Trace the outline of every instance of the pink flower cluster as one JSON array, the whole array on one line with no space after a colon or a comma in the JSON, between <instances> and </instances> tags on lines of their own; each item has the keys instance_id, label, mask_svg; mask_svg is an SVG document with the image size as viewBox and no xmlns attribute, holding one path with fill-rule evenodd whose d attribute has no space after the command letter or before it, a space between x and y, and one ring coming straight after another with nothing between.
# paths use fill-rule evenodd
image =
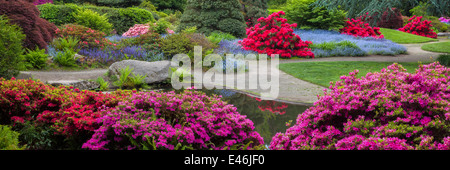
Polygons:
<instances>
[{"instance_id":1,"label":"pink flower cluster","mask_svg":"<svg viewBox=\"0 0 450 170\"><path fill-rule=\"evenodd\" d=\"M405 32L421 36L423 36L431 38L437 38L437 35L431 27L433 27L431 23L431 21L426 20L422 21L423 16L418 17L414 16L408 20L410 22L404 26L405 27L399 29L399 31Z\"/></svg>"},{"instance_id":2,"label":"pink flower cluster","mask_svg":"<svg viewBox=\"0 0 450 170\"><path fill-rule=\"evenodd\" d=\"M287 23L287 19L281 18L281 16L286 14L282 11L272 14L266 18L262 17L258 19L258 23L253 27L248 28L246 33L248 37L239 42L245 50L252 50L257 52L261 54L267 54L269 57L273 54L277 54L285 58L290 58L294 56L303 57L310 57L314 58L314 55L308 47L313 42L307 41L302 41L300 37L293 33L293 28L297 27L297 23L291 24Z\"/></svg>"},{"instance_id":3,"label":"pink flower cluster","mask_svg":"<svg viewBox=\"0 0 450 170\"><path fill-rule=\"evenodd\" d=\"M397 64L392 65L387 68L375 73L368 73L365 77L357 78L358 70L351 72L349 76L342 76L341 80L330 86L331 92L325 92L314 105L314 106L298 116L296 124L284 133L279 133L274 136L270 146L274 150L324 149L353 150L406 150L415 149L424 150L429 149L450 150L450 144L450 88L450 69L436 63L422 65L413 74L407 73L405 69Z\"/></svg>"},{"instance_id":4,"label":"pink flower cluster","mask_svg":"<svg viewBox=\"0 0 450 170\"><path fill-rule=\"evenodd\" d=\"M150 25L148 24L135 24L134 26L130 28L127 32L123 33L122 37L123 36L126 37L132 37L142 35L147 33L150 32Z\"/></svg>"},{"instance_id":5,"label":"pink flower cluster","mask_svg":"<svg viewBox=\"0 0 450 170\"><path fill-rule=\"evenodd\" d=\"M450 19L449 19L442 17L438 19L443 23L445 23L450 24Z\"/></svg>"},{"instance_id":6,"label":"pink flower cluster","mask_svg":"<svg viewBox=\"0 0 450 170\"><path fill-rule=\"evenodd\" d=\"M179 145L183 146L190 149L218 149L229 148L236 144L250 144L248 149L257 146L263 145L263 139L254 129L253 122L237 112L235 107L224 102L217 96L209 97L200 92L187 90L183 93L179 94L172 92L165 93L161 92L146 92L135 94L128 100L119 103L119 106L112 109L104 109L105 115L97 120L103 125L96 130L92 138L85 143L82 147L94 150L119 149L141 149L145 147L160 150L172 150Z\"/></svg>"}]
</instances>

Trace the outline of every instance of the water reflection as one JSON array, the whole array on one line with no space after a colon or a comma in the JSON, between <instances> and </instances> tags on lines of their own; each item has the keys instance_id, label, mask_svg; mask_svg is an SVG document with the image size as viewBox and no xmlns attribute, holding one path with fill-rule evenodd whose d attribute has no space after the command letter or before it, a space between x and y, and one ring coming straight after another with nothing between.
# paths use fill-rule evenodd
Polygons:
<instances>
[{"instance_id":1,"label":"water reflection","mask_svg":"<svg viewBox=\"0 0 450 170\"><path fill-rule=\"evenodd\" d=\"M285 132L288 127L295 123L296 118L299 114L304 112L309 106L286 103L274 101L265 101L258 98L231 90L221 89L215 89L213 90L199 90L209 95L216 94L222 96L222 100L226 102L235 106L240 114L245 115L254 122L255 129L264 139L265 144L269 145L271 141L273 136L278 132ZM288 125L290 121L295 122Z\"/></svg>"}]
</instances>

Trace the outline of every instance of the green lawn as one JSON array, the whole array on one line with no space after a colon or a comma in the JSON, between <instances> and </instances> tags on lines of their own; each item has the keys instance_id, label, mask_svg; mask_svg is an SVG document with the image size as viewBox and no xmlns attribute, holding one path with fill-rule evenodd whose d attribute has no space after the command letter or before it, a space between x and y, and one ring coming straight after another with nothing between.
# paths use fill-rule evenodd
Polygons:
<instances>
[{"instance_id":1,"label":"green lawn","mask_svg":"<svg viewBox=\"0 0 450 170\"><path fill-rule=\"evenodd\" d=\"M297 78L319 85L326 87L329 87L329 81L339 81L341 76L346 75L351 72L357 69L359 70L359 77L365 76L369 72L380 72L381 69L393 64L393 62L378 62L356 61L338 61L334 62L312 62L290 63L280 64L279 69ZM419 65L419 63L400 63L409 73L414 73L416 69Z\"/></svg>"},{"instance_id":2,"label":"green lawn","mask_svg":"<svg viewBox=\"0 0 450 170\"><path fill-rule=\"evenodd\" d=\"M428 51L444 53L450 53L450 41L446 42L444 42L428 44L422 46L422 49Z\"/></svg>"},{"instance_id":3,"label":"green lawn","mask_svg":"<svg viewBox=\"0 0 450 170\"><path fill-rule=\"evenodd\" d=\"M380 28L380 32L384 35L385 39L391 40L392 41L396 43L403 44L426 43L424 42L439 41L436 39L430 38L416 35L399 31L391 29L384 28Z\"/></svg>"}]
</instances>

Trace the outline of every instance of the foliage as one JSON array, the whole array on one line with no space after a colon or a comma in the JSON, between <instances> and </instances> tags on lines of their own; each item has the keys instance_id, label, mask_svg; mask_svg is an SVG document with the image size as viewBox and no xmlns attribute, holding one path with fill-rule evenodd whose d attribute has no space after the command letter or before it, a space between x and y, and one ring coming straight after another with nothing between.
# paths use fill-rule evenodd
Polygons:
<instances>
[{"instance_id":1,"label":"foliage","mask_svg":"<svg viewBox=\"0 0 450 170\"><path fill-rule=\"evenodd\" d=\"M25 40L25 36L22 32L21 28L16 25L10 24L8 18L0 14L0 73L0 77L9 78L13 77L18 75L20 70L24 69L23 66L23 57L22 55L24 51L22 45L24 38Z\"/></svg>"},{"instance_id":2,"label":"foliage","mask_svg":"<svg viewBox=\"0 0 450 170\"><path fill-rule=\"evenodd\" d=\"M109 82L104 80L102 77L98 77L96 81L96 82L100 84L99 90L102 91L107 91L109 87Z\"/></svg>"},{"instance_id":3,"label":"foliage","mask_svg":"<svg viewBox=\"0 0 450 170\"><path fill-rule=\"evenodd\" d=\"M54 62L61 66L72 67L73 67L77 66L75 56L76 52L73 49L65 48L63 52L57 52L57 54L53 59Z\"/></svg>"},{"instance_id":4,"label":"foliage","mask_svg":"<svg viewBox=\"0 0 450 170\"><path fill-rule=\"evenodd\" d=\"M107 14L99 15L98 13L88 9L83 9L85 10L79 10L75 15L75 23L79 25L82 25L89 28L103 32L108 33L112 31L112 24L110 24L106 15Z\"/></svg>"},{"instance_id":5,"label":"foliage","mask_svg":"<svg viewBox=\"0 0 450 170\"><path fill-rule=\"evenodd\" d=\"M39 5L49 3L53 4L53 0L34 0L33 4L35 5Z\"/></svg>"},{"instance_id":6,"label":"foliage","mask_svg":"<svg viewBox=\"0 0 450 170\"><path fill-rule=\"evenodd\" d=\"M168 9L180 11L184 11L185 7L187 3L187 0L145 0L143 1L148 1L152 3L157 9L161 10Z\"/></svg>"},{"instance_id":7,"label":"foliage","mask_svg":"<svg viewBox=\"0 0 450 170\"><path fill-rule=\"evenodd\" d=\"M439 55L439 57L437 59L438 62L443 65L447 67L450 67L450 54L442 54L444 55Z\"/></svg>"},{"instance_id":8,"label":"foliage","mask_svg":"<svg viewBox=\"0 0 450 170\"><path fill-rule=\"evenodd\" d=\"M137 75L132 72L134 70L128 66L127 67L119 70L120 75L118 80L113 83L115 85L123 89L126 88L126 89L130 89L137 88L138 89L146 86L145 81L146 75ZM132 76L129 75L132 74Z\"/></svg>"},{"instance_id":9,"label":"foliage","mask_svg":"<svg viewBox=\"0 0 450 170\"><path fill-rule=\"evenodd\" d=\"M346 22L346 26L339 31L343 34L352 35L356 37L372 37L377 39L380 38L384 38L380 31L379 33L380 28L378 27L370 27L369 24L364 22L365 19L363 18L352 19L354 18L351 19L347 21Z\"/></svg>"},{"instance_id":10,"label":"foliage","mask_svg":"<svg viewBox=\"0 0 450 170\"><path fill-rule=\"evenodd\" d=\"M247 29L247 37L240 42L245 50L252 50L257 52L261 54L267 54L269 57L273 54L278 54L282 57L286 58L290 58L293 56L306 57L310 57L314 58L314 54L310 50L308 46L312 43L308 41L302 41L300 36L294 34L293 30L298 24L290 24L286 23L288 19L281 18L281 15L285 15L284 11L280 11L280 12L272 14L266 18L262 18L258 19L258 23L253 27Z\"/></svg>"},{"instance_id":11,"label":"foliage","mask_svg":"<svg viewBox=\"0 0 450 170\"><path fill-rule=\"evenodd\" d=\"M232 35L228 33L217 32L213 32L212 34L211 32L211 35L207 37L211 42L215 44L219 44L222 40L233 40L237 38Z\"/></svg>"},{"instance_id":12,"label":"foliage","mask_svg":"<svg viewBox=\"0 0 450 170\"><path fill-rule=\"evenodd\" d=\"M58 26L71 23L75 23L75 16L77 13L77 11L82 9L82 8L74 4L56 5L48 3L47 4L39 5L36 7L39 9L40 13L40 17Z\"/></svg>"},{"instance_id":13,"label":"foliage","mask_svg":"<svg viewBox=\"0 0 450 170\"><path fill-rule=\"evenodd\" d=\"M166 33L173 34L174 32L168 28L171 26L171 23L166 20L167 19L162 18L152 25L150 29L156 33L161 34L168 34Z\"/></svg>"},{"instance_id":14,"label":"foliage","mask_svg":"<svg viewBox=\"0 0 450 170\"><path fill-rule=\"evenodd\" d=\"M254 131L253 122L236 112L236 108L223 102L219 97L214 95L210 97L201 92L191 91L184 91L183 93L177 94L173 92L148 92L135 94L128 100L120 103L119 106L109 111L101 118L102 126L96 132L89 141L84 144L83 148L97 150L112 149L110 150L140 149L144 149L145 143L150 143L146 146L159 150L171 150L185 148L197 149L201 150L210 149L214 149L218 150L230 147L236 144L245 144L252 143L248 147L242 149L251 149L257 146L263 145L263 140L258 133Z\"/></svg>"},{"instance_id":15,"label":"foliage","mask_svg":"<svg viewBox=\"0 0 450 170\"><path fill-rule=\"evenodd\" d=\"M178 34L173 34L168 36L161 41L161 49L166 57L168 58L172 58L174 56L178 54L189 54L194 52L194 47L197 46L201 46L202 48L202 52L203 56L205 56L207 51L211 50L215 48L215 44L211 43L206 37L205 35L196 33L180 33ZM193 55L189 56L193 58Z\"/></svg>"},{"instance_id":16,"label":"foliage","mask_svg":"<svg viewBox=\"0 0 450 170\"><path fill-rule=\"evenodd\" d=\"M118 7L118 8L122 7L122 8L135 6L139 5L142 1L143 0L96 0L95 4L101 6Z\"/></svg>"},{"instance_id":17,"label":"foliage","mask_svg":"<svg viewBox=\"0 0 450 170\"><path fill-rule=\"evenodd\" d=\"M26 37L23 44L24 48L33 49L37 46L41 49L46 49L48 44L47 43L52 41L55 35L56 26L53 24L39 17L39 12L36 6L29 1L25 0L16 0L12 1L6 0L0 0L0 15L6 15L10 21L11 24L15 24L22 28L23 33Z\"/></svg>"},{"instance_id":18,"label":"foliage","mask_svg":"<svg viewBox=\"0 0 450 170\"><path fill-rule=\"evenodd\" d=\"M104 48L109 46L113 44L109 40L105 38L104 38L106 34L100 31L97 31L90 28L88 28L84 26L73 24L62 25L58 30L57 28L56 32L57 36L62 38L67 39L70 37L72 37L79 40L79 48L83 49L90 48Z\"/></svg>"},{"instance_id":19,"label":"foliage","mask_svg":"<svg viewBox=\"0 0 450 170\"><path fill-rule=\"evenodd\" d=\"M247 27L253 27L256 23L257 25L257 19L261 18L262 17L267 17L268 15L267 10L268 6L267 4L267 0L239 0L242 6L241 10L244 16L244 19L246 22Z\"/></svg>"},{"instance_id":20,"label":"foliage","mask_svg":"<svg viewBox=\"0 0 450 170\"><path fill-rule=\"evenodd\" d=\"M286 19L291 23L297 23L301 29L317 29L334 30L338 30L344 27L345 21L346 12L342 10L337 9L333 10L327 10L325 7L315 8L310 5L317 0L289 0L286 5L283 9L286 13Z\"/></svg>"},{"instance_id":21,"label":"foliage","mask_svg":"<svg viewBox=\"0 0 450 170\"><path fill-rule=\"evenodd\" d=\"M37 46L35 50L33 50L27 49L27 53L23 56L25 56L26 64L27 67L30 68L42 69L46 67L47 65L48 58L48 54L46 54L46 50L44 49L40 50Z\"/></svg>"},{"instance_id":22,"label":"foliage","mask_svg":"<svg viewBox=\"0 0 450 170\"><path fill-rule=\"evenodd\" d=\"M377 23L377 25L378 27L394 29L398 29L402 27L403 27L403 21L402 17L403 17L399 9L395 8L391 10L395 13L389 13L388 10L384 11L380 19Z\"/></svg>"},{"instance_id":23,"label":"foliage","mask_svg":"<svg viewBox=\"0 0 450 170\"><path fill-rule=\"evenodd\" d=\"M431 21L426 20L422 21L423 16L418 17L414 16L408 20L410 21L410 22L402 28L399 29L399 31L410 33L416 35L424 36L426 37L433 38L437 38L437 34L431 29L432 25L431 26Z\"/></svg>"},{"instance_id":24,"label":"foliage","mask_svg":"<svg viewBox=\"0 0 450 170\"><path fill-rule=\"evenodd\" d=\"M68 37L61 37L54 39L52 43L51 42L51 46L55 48L55 50L63 51L66 48L72 49L73 50L77 52L78 52L78 47L80 42L79 39L75 38L71 36L66 36Z\"/></svg>"},{"instance_id":25,"label":"foliage","mask_svg":"<svg viewBox=\"0 0 450 170\"><path fill-rule=\"evenodd\" d=\"M22 150L26 147L19 147L19 142L18 137L19 139L19 133L11 130L10 126L0 125L0 150Z\"/></svg>"},{"instance_id":26,"label":"foliage","mask_svg":"<svg viewBox=\"0 0 450 170\"><path fill-rule=\"evenodd\" d=\"M342 150L409 150L413 149L426 150L450 150L449 141L449 104L450 69L435 63L427 65L422 65L413 73L407 73L404 68L397 64L393 64L380 72L368 73L365 77L357 78L358 70L349 73L349 76L342 76L340 81L330 84L331 93L326 91L319 99L314 106L298 116L296 124L284 133L279 133L274 136L269 149L278 150L287 150L310 149L329 150L333 149Z\"/></svg>"},{"instance_id":27,"label":"foliage","mask_svg":"<svg viewBox=\"0 0 450 170\"><path fill-rule=\"evenodd\" d=\"M117 33L122 34L135 24L144 24L150 22L156 22L151 12L144 9L137 8L133 7L127 8L119 8L101 7L85 5L86 6L78 6L74 4L55 5L53 4L38 5L41 17L48 20L53 23L57 25L61 25L75 23L74 15L76 15L78 10L84 10L88 9L98 13L99 15L107 17L109 23L112 24L112 27Z\"/></svg>"},{"instance_id":28,"label":"foliage","mask_svg":"<svg viewBox=\"0 0 450 170\"><path fill-rule=\"evenodd\" d=\"M218 0L214 1L194 0L188 0L187 3L186 9L182 16L181 15L180 24L177 30L177 33L186 28L197 26L197 32L206 34L207 36L213 32L218 31L226 33L230 33L236 37L245 37L245 26L244 17L240 11L241 6L238 0Z\"/></svg>"}]
</instances>

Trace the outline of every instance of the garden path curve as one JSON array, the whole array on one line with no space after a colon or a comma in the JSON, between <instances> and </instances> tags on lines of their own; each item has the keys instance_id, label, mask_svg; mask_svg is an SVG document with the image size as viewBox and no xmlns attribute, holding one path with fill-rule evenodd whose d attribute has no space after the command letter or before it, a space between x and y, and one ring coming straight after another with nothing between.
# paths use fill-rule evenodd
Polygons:
<instances>
[{"instance_id":1,"label":"garden path curve","mask_svg":"<svg viewBox=\"0 0 450 170\"><path fill-rule=\"evenodd\" d=\"M421 44L401 44L408 48L408 54L393 56L384 56L374 55L363 57L333 57L327 58L305 59L296 59L280 60L280 64L283 63L308 62L321 61L375 61L398 62L434 62L440 53L429 52L421 49L421 46L428 43L423 43ZM277 99L278 100L294 103L307 104L309 105L318 100L317 96L323 94L324 87L313 84L296 78L284 72L280 71L280 76L279 95ZM39 79L43 82L53 83L56 82L72 82L82 80L94 80L105 75L108 69L96 69L98 70L78 71L23 71L19 77L25 78L29 78L30 76L35 79ZM251 94L260 94L260 90L247 89L242 91ZM258 76L258 71L251 71L244 74L248 77L253 76ZM447 41L449 40L441 40L438 42ZM277 69L279 69L275 67L268 69ZM435 41L430 43L436 43Z\"/></svg>"}]
</instances>

